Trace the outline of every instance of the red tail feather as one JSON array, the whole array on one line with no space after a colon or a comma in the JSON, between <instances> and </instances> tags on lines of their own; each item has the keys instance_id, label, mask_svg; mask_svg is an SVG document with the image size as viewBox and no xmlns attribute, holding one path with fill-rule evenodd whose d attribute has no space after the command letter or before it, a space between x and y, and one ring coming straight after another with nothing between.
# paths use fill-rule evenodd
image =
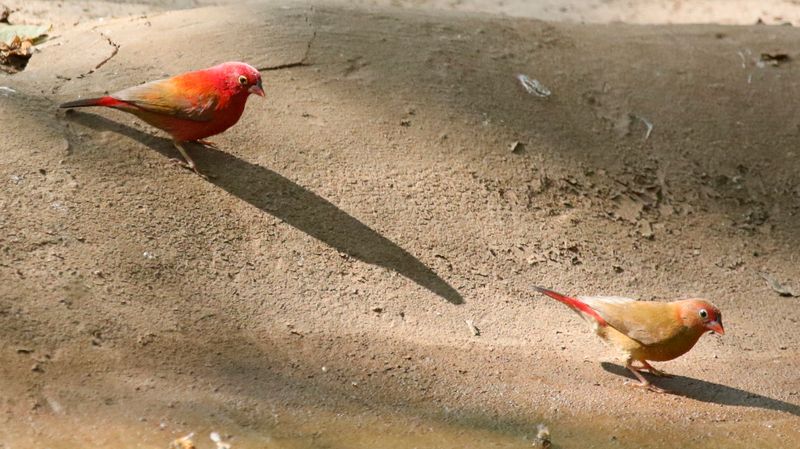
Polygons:
<instances>
[{"instance_id":1,"label":"red tail feather","mask_svg":"<svg viewBox=\"0 0 800 449\"><path fill-rule=\"evenodd\" d=\"M94 106L117 107L126 103L109 96L105 96L103 97L86 99L67 102L60 105L59 104L59 108L73 108Z\"/></svg>"},{"instance_id":2,"label":"red tail feather","mask_svg":"<svg viewBox=\"0 0 800 449\"><path fill-rule=\"evenodd\" d=\"M574 310L582 312L590 316L596 320L600 326L606 326L607 322L596 311L586 304L577 299L569 297L541 287L536 286L532 287L537 291L561 302L565 304Z\"/></svg>"}]
</instances>

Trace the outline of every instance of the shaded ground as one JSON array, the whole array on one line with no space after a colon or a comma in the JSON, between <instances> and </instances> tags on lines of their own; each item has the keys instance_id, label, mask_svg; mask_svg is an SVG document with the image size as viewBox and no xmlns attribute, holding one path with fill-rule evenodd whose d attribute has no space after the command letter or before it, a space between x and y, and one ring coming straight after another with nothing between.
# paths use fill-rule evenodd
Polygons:
<instances>
[{"instance_id":1,"label":"shaded ground","mask_svg":"<svg viewBox=\"0 0 800 449\"><path fill-rule=\"evenodd\" d=\"M154 12L143 6L101 4L134 16L64 25L18 76L0 76L0 104L3 162L0 166L0 280L0 441L7 447L159 446L190 431L231 433L236 447L528 447L537 422L547 422L559 447L789 447L800 438L800 394L797 298L778 296L761 275L800 289L796 247L800 238L798 170L798 63L762 64L760 53L794 53L799 32L790 27L580 25L444 12L315 5L223 7ZM58 102L123 87L228 59L242 59L264 69L267 100L252 99L240 124L214 140L222 150L194 149L194 160L217 178L209 183L167 161L175 153L165 137L117 111L57 112ZM654 395L626 387L613 357L565 307L530 293L533 283L572 293L609 293L662 300L693 296L710 297L725 313L727 335L703 338L690 355L658 366L678 376L658 382L676 395ZM526 94L516 77L520 73L539 80L554 93L546 99ZM472 320L482 333L474 337L465 321Z\"/></svg>"}]
</instances>

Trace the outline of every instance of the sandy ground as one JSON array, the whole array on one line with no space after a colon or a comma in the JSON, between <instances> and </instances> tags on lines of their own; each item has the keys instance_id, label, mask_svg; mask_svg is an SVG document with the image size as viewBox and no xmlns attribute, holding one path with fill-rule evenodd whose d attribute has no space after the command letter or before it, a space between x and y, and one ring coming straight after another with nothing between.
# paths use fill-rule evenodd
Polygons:
<instances>
[{"instance_id":1,"label":"sandy ground","mask_svg":"<svg viewBox=\"0 0 800 449\"><path fill-rule=\"evenodd\" d=\"M763 274L800 292L800 213L797 30L787 26L578 24L514 18L454 5L292 4L223 5L37 2L20 5L24 19L49 18L57 27L23 73L1 77L0 118L3 129L0 171L0 447L165 447L173 438L195 431L201 448L214 447L205 434L217 429L238 448L530 447L537 423L547 423L558 448L788 448L800 446L800 350L798 298L781 296L768 286ZM246 60L263 70L267 99L252 98L239 125L214 139L220 150L194 148L197 165L216 177L208 182L168 161L177 154L164 136L122 112L102 110L58 111L56 104L231 59ZM571 294L612 294L659 300L698 296L711 298L725 313L726 336L707 336L685 357L657 365L677 377L655 381L675 394L659 395L624 386L627 374L580 320L559 303L532 294L531 285L546 285ZM519 73L537 79L553 92L547 99L525 93L516 77ZM791 59L776 66L759 61L762 53L788 53ZM467 319L481 331L474 337Z\"/></svg>"},{"instance_id":2,"label":"sandy ground","mask_svg":"<svg viewBox=\"0 0 800 449\"><path fill-rule=\"evenodd\" d=\"M538 0L534 1L528 0L355 0L347 3L365 5L389 5L420 9L478 12L516 17L526 17L549 21L560 21L598 23L622 22L640 24L673 24L706 23L733 25L772 24L800 24L800 8L795 0Z\"/></svg>"}]
</instances>

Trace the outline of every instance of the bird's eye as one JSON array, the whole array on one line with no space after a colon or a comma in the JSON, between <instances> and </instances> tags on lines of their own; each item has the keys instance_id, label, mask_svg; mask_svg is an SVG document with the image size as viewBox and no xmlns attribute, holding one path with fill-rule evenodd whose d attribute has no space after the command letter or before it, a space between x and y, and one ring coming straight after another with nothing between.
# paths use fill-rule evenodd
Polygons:
<instances>
[{"instance_id":1,"label":"bird's eye","mask_svg":"<svg viewBox=\"0 0 800 449\"><path fill-rule=\"evenodd\" d=\"M248 78L244 75L240 75L238 79L239 83L242 85L246 85L248 82Z\"/></svg>"},{"instance_id":2,"label":"bird's eye","mask_svg":"<svg viewBox=\"0 0 800 449\"><path fill-rule=\"evenodd\" d=\"M699 312L699 316L704 319L708 317L708 313L705 309L701 309Z\"/></svg>"}]
</instances>

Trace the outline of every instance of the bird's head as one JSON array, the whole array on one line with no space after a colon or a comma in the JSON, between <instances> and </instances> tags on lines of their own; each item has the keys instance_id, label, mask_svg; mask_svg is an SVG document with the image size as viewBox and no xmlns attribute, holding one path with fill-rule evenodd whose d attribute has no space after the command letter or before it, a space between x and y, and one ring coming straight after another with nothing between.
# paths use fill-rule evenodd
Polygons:
<instances>
[{"instance_id":1,"label":"bird's head","mask_svg":"<svg viewBox=\"0 0 800 449\"><path fill-rule=\"evenodd\" d=\"M238 62L228 62L221 65L225 80L226 85L236 94L254 94L264 97L265 93L262 86L262 81L260 72L255 68L246 63Z\"/></svg>"},{"instance_id":2,"label":"bird's head","mask_svg":"<svg viewBox=\"0 0 800 449\"><path fill-rule=\"evenodd\" d=\"M721 313L719 309L708 301L700 299L683 300L680 308L681 318L688 327L704 331L711 331L724 336L724 332Z\"/></svg>"}]
</instances>

